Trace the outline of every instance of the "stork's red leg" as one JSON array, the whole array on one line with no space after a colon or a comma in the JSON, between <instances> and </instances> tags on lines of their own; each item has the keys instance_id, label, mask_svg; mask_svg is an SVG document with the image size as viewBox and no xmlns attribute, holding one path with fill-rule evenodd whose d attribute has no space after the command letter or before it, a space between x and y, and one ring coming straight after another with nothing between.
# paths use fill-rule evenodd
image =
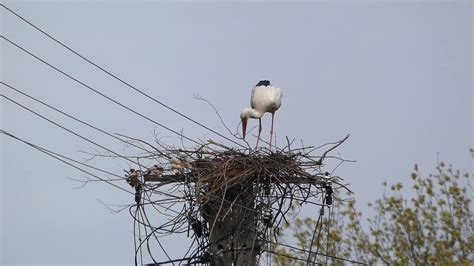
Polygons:
<instances>
[{"instance_id":1,"label":"stork's red leg","mask_svg":"<svg viewBox=\"0 0 474 266\"><path fill-rule=\"evenodd\" d=\"M272 147L272 138L273 132L274 116L274 112L271 113L272 115L271 127L270 134L270 139L269 144L271 150Z\"/></svg>"},{"instance_id":2,"label":"stork's red leg","mask_svg":"<svg viewBox=\"0 0 474 266\"><path fill-rule=\"evenodd\" d=\"M255 149L257 149L259 142L262 129L261 120L261 118L259 118L259 127L258 136L256 144Z\"/></svg>"}]
</instances>

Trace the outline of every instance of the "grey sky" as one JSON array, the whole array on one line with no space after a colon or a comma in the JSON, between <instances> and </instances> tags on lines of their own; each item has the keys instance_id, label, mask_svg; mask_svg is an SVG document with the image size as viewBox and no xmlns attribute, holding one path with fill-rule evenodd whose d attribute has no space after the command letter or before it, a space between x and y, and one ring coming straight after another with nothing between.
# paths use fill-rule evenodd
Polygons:
<instances>
[{"instance_id":1,"label":"grey sky","mask_svg":"<svg viewBox=\"0 0 474 266\"><path fill-rule=\"evenodd\" d=\"M64 42L153 96L221 132L225 133L213 111L207 105L193 99L193 94L199 94L214 103L232 130L238 125L240 111L249 105L250 89L259 79L269 79L284 90L283 105L276 115L275 130L280 144L286 135L311 146L337 140L350 133L352 138L339 149L342 156L358 162L342 166L335 172L349 183L361 208L380 195L383 180L406 182L414 163L419 163L424 174L435 168L436 154L464 172L473 169L468 149L473 146L472 39L472 3L468 1L403 1L352 1L292 3L246 2L218 3L122 2L28 2L6 1L5 4ZM127 212L111 215L96 199L113 204L127 204L133 197L101 183L90 184L79 190L72 190L78 184L64 177L81 178L83 174L11 139L1 136L1 237L0 264L131 264L133 257L132 221ZM165 137L171 134L91 93L78 85L1 40L1 79L38 98L107 130L126 134L151 141L153 129ZM222 140L142 97L88 65L1 8L1 33L82 80L168 126L194 138ZM1 128L34 143L75 158L85 159L77 150L90 150L92 146L5 101L1 100ZM2 93L56 119L108 147L129 153L122 144L82 127L31 102L1 86ZM131 165L121 160L96 160L96 165L120 174ZM182 242L175 240L173 254L182 254ZM265 117L263 136L268 139L269 117Z\"/></svg>"}]
</instances>

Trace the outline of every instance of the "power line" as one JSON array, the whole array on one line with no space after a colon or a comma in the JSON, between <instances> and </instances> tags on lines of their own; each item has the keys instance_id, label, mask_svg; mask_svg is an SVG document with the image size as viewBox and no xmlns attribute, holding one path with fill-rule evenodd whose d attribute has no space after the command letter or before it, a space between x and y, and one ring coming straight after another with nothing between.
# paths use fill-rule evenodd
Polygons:
<instances>
[{"instance_id":1,"label":"power line","mask_svg":"<svg viewBox=\"0 0 474 266\"><path fill-rule=\"evenodd\" d=\"M367 263L365 263L353 260L330 255L321 253L317 253L313 251L312 254L317 254L322 256L331 258L336 260L340 260L348 262L355 263L353 264L367 265ZM266 241L272 244L282 246L302 252L308 252L307 250L293 246L281 243L274 242L269 240ZM298 259L306 262L308 260L306 259ZM267 250L266 250L267 252L269 251Z\"/></svg>"},{"instance_id":2,"label":"power line","mask_svg":"<svg viewBox=\"0 0 474 266\"><path fill-rule=\"evenodd\" d=\"M266 239L265 242L270 244L275 245L286 247L298 251L311 254L316 255L316 254L321 256L331 258L335 260L339 260L356 264L363 265L367 265L367 263L365 263L353 260L335 256L319 252L311 251L286 244L282 243L275 242L269 239ZM286 255L282 253L276 253L276 251L269 250L265 249L264 251L279 255ZM291 258L292 258L306 262L308 261L308 259L298 258L291 256ZM244 229L248 230L248 231L256 233L253 229L248 227L244 227ZM238 205L236 204L236 206L240 206Z\"/></svg>"},{"instance_id":3,"label":"power line","mask_svg":"<svg viewBox=\"0 0 474 266\"><path fill-rule=\"evenodd\" d=\"M61 154L55 152L27 141L17 136L2 129L0 129L0 134L2 134L12 138L48 155L49 156L66 164L80 171L96 178L97 180L102 181L117 188L126 192L130 194L135 195L135 193L127 190L113 183L109 180L102 178L79 167L67 161L70 161L75 163L100 172L122 179L124 179L124 177L108 171L99 168L76 160ZM165 192L160 192L160 193L169 197L173 197L177 199L182 199L181 197L175 196ZM145 204L155 203L155 201L151 201L149 198ZM169 211L174 211L170 209Z\"/></svg>"},{"instance_id":4,"label":"power line","mask_svg":"<svg viewBox=\"0 0 474 266\"><path fill-rule=\"evenodd\" d=\"M317 240L316 245L317 243L317 249L315 253L315 257L313 259L313 264L317 257L319 251L320 243L319 243L321 231L323 224L323 218L325 205L324 207L324 202L323 200L323 204L321 207L317 222L313 231L309 252L307 260L307 265L309 265L310 261L310 257L312 253L312 249L314 242L315 235L319 225L319 232L318 230ZM323 194L323 198L325 197Z\"/></svg>"},{"instance_id":5,"label":"power line","mask_svg":"<svg viewBox=\"0 0 474 266\"><path fill-rule=\"evenodd\" d=\"M306 253L315 254L325 257L331 258L335 260L338 260L352 263L362 265L367 265L367 263L365 263L353 260L335 256L319 252L311 251L282 243L275 242L269 239L266 239L265 242L273 245L277 245L289 248L298 251ZM265 252L269 252L278 255L288 255L283 253L278 253L275 251L266 249ZM286 256L288 257L299 260L305 262L309 261L308 260L308 259L299 258L292 256ZM245 227L243 228L249 231L249 232L253 232L256 233L253 228ZM245 207L243 206L238 204L234 204L239 207Z\"/></svg>"},{"instance_id":6,"label":"power line","mask_svg":"<svg viewBox=\"0 0 474 266\"><path fill-rule=\"evenodd\" d=\"M198 145L202 145L202 144L164 125L159 123L152 119L140 113L121 103L88 85L68 74L39 57L27 50L21 46L2 35L0 37L19 49L33 57L44 64L48 66L67 77L71 79L90 90L99 95L129 111L167 130Z\"/></svg>"},{"instance_id":7,"label":"power line","mask_svg":"<svg viewBox=\"0 0 474 266\"><path fill-rule=\"evenodd\" d=\"M194 123L231 142L241 147L246 148L245 146L227 137L203 124L171 107L160 101L127 82L117 76L104 68L95 63L91 60L82 55L67 45L60 41L20 15L4 5L5 4L0 4L1 6L14 15L43 34L55 42L71 52L85 61L108 75L118 81L142 95L149 99L173 112Z\"/></svg>"},{"instance_id":8,"label":"power line","mask_svg":"<svg viewBox=\"0 0 474 266\"><path fill-rule=\"evenodd\" d=\"M13 86L2 81L0 81L0 84L2 84L8 88L20 94L45 106L70 118L77 122L78 122L89 127L106 135L125 143L147 152L151 152L142 147L134 144L133 142L129 142L122 139L116 136L97 127L81 120L59 109L54 107L49 104L34 97L14 87ZM170 158L169 156L163 153L160 153L160 155L166 156Z\"/></svg>"},{"instance_id":9,"label":"power line","mask_svg":"<svg viewBox=\"0 0 474 266\"><path fill-rule=\"evenodd\" d=\"M271 250L265 250L266 252L271 253L275 255L278 255L290 258L294 260L302 261L306 261L307 260L298 257L283 253L278 252ZM318 264L321 265L323 264Z\"/></svg>"},{"instance_id":10,"label":"power line","mask_svg":"<svg viewBox=\"0 0 474 266\"><path fill-rule=\"evenodd\" d=\"M20 138L12 134L0 129L0 133L1 133L22 142L27 145L35 148L43 150L49 153L64 159L75 163L92 169L121 179L124 179L124 177L108 171L99 168L82 162L76 160L66 156L60 154L50 150L31 143Z\"/></svg>"},{"instance_id":11,"label":"power line","mask_svg":"<svg viewBox=\"0 0 474 266\"><path fill-rule=\"evenodd\" d=\"M100 144L85 137L67 128L40 114L25 106L6 96L2 94L0 94L0 96L13 103L43 119L64 130L82 139L103 149L113 154L130 162L139 166L141 166L140 164L132 160L105 147Z\"/></svg>"},{"instance_id":12,"label":"power line","mask_svg":"<svg viewBox=\"0 0 474 266\"><path fill-rule=\"evenodd\" d=\"M134 195L136 194L123 188L111 182L85 170L65 160L67 160L89 167L89 168L103 172L113 176L124 178L117 175L90 165L85 164L65 156L54 152L47 149L31 143L20 138L0 128L0 133L12 138L25 144L41 152L74 168L80 171L96 178L101 181L105 182L113 186L130 194Z\"/></svg>"},{"instance_id":13,"label":"power line","mask_svg":"<svg viewBox=\"0 0 474 266\"><path fill-rule=\"evenodd\" d=\"M326 252L329 252L329 245L330 231L330 227L331 223L330 222L332 211L333 208L330 208L329 210L329 214L327 227L326 244ZM325 265L328 265L328 257L325 258L326 262L325 260Z\"/></svg>"}]
</instances>

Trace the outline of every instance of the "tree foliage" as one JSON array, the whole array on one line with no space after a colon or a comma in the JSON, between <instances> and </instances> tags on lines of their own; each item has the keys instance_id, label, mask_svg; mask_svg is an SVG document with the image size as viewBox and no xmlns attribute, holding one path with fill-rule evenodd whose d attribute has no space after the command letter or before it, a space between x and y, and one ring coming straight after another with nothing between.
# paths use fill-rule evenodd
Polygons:
<instances>
[{"instance_id":1,"label":"tree foliage","mask_svg":"<svg viewBox=\"0 0 474 266\"><path fill-rule=\"evenodd\" d=\"M453 170L452 166L439 161L435 173L424 177L420 176L416 164L410 178L410 186L408 190L403 183L388 184L384 181L382 197L369 205L374 215L367 219L355 207L355 202L336 200L330 210L325 206L325 214L321 220L310 218L296 219L294 223L285 225L284 232L293 236L299 249L295 249L279 246L274 247L276 253L284 254L273 257L278 265L305 265L309 262L339 265L345 265L348 258L368 264L405 265L472 265L474 258L474 218L470 206L473 189L469 181L469 174L461 175L459 171ZM309 249L314 252L308 257ZM293 258L300 258L307 261L297 260Z\"/></svg>"}]
</instances>

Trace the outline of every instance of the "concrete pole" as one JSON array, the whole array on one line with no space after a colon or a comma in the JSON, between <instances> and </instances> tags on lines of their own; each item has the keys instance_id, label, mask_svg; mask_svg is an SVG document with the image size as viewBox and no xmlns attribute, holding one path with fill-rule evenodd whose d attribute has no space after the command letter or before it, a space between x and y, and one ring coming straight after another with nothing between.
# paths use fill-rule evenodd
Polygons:
<instances>
[{"instance_id":1,"label":"concrete pole","mask_svg":"<svg viewBox=\"0 0 474 266\"><path fill-rule=\"evenodd\" d=\"M251 187L244 190L239 187L234 187L226 190L225 202L218 198L212 203L213 209L209 208L204 208L204 217L210 229L214 225L209 239L210 243L209 249L212 259L211 265L222 266L238 265L239 266L257 266L256 258L258 253L259 248L256 243L256 219L255 217L256 213L254 209L255 201L255 196ZM222 205L220 211L214 207Z\"/></svg>"}]
</instances>

